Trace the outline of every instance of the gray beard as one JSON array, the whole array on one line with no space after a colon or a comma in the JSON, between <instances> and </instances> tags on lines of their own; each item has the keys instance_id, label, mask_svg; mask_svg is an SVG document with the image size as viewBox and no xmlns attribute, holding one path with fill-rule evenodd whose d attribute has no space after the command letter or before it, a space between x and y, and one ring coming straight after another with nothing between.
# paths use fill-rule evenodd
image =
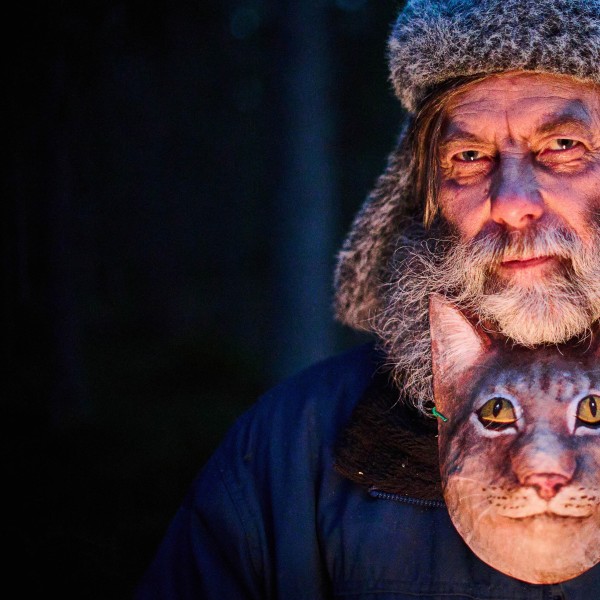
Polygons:
<instances>
[{"instance_id":1,"label":"gray beard","mask_svg":"<svg viewBox=\"0 0 600 600\"><path fill-rule=\"evenodd\" d=\"M584 244L575 233L563 227L537 228L526 233L517 232L507 233L499 228L463 244L443 223L428 232L418 223L406 228L396 245L397 249L392 259L389 282L383 285L384 310L374 318L372 324L388 357L392 378L403 396L425 413L433 400L428 306L431 293L440 294L515 343L531 348L544 344L557 344L589 334L591 325L600 317L600 230L595 223L592 227L590 243ZM550 255L559 258L559 266L542 280L529 285L519 283L511 284L499 277L496 270L502 259Z\"/></svg>"}]
</instances>

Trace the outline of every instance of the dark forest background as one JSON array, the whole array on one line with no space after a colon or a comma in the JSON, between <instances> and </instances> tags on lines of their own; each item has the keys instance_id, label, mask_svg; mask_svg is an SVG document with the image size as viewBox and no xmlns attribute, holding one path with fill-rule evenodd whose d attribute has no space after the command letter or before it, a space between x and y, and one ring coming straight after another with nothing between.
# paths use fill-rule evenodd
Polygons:
<instances>
[{"instance_id":1,"label":"dark forest background","mask_svg":"<svg viewBox=\"0 0 600 600\"><path fill-rule=\"evenodd\" d=\"M333 323L331 308L334 258L355 212L384 166L402 117L387 80L385 42L400 0L212 0L202 2L125 0L121 1L24 3L6 26L18 34L8 55L6 196L2 206L3 297L2 326L3 405L2 428L6 499L3 539L11 557L5 567L9 578L18 577L21 598L56 591L64 598L129 598L191 481L235 418L274 382L320 359L364 340Z\"/></svg>"}]
</instances>

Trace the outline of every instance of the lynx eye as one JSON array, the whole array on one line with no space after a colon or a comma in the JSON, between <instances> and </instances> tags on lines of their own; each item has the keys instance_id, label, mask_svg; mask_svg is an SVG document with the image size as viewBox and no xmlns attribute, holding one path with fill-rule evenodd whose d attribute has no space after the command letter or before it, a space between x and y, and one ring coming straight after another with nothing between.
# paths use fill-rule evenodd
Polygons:
<instances>
[{"instance_id":1,"label":"lynx eye","mask_svg":"<svg viewBox=\"0 0 600 600\"><path fill-rule=\"evenodd\" d=\"M584 398L579 402L576 415L578 420L583 424L589 426L593 426L600 425L600 396L590 395Z\"/></svg>"},{"instance_id":2,"label":"lynx eye","mask_svg":"<svg viewBox=\"0 0 600 600\"><path fill-rule=\"evenodd\" d=\"M497 397L489 400L481 407L477 413L480 421L486 429L499 430L507 429L516 423L517 418L513 404L508 399Z\"/></svg>"}]
</instances>

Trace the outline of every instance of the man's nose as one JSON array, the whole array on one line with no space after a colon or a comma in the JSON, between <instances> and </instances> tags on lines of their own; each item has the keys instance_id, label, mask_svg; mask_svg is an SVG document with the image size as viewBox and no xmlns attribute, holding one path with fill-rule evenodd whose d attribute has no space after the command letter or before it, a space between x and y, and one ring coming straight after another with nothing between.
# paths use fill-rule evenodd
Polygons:
<instances>
[{"instance_id":1,"label":"man's nose","mask_svg":"<svg viewBox=\"0 0 600 600\"><path fill-rule=\"evenodd\" d=\"M543 215L544 209L544 204L530 159L525 156L501 159L491 189L491 205L490 210L492 220L508 229L517 230L529 227Z\"/></svg>"}]
</instances>

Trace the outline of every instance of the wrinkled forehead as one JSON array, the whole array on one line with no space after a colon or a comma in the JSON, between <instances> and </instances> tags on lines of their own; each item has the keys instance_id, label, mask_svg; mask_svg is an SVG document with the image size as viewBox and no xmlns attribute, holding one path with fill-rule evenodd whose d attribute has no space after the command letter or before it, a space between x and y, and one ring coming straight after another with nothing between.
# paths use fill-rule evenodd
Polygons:
<instances>
[{"instance_id":1,"label":"wrinkled forehead","mask_svg":"<svg viewBox=\"0 0 600 600\"><path fill-rule=\"evenodd\" d=\"M580 81L569 76L531 73L504 73L490 76L470 84L447 100L444 113L443 138L480 136L487 131L513 130L526 135L545 132L558 127L570 126L585 131L596 130L600 133L600 90L597 85Z\"/></svg>"}]
</instances>

